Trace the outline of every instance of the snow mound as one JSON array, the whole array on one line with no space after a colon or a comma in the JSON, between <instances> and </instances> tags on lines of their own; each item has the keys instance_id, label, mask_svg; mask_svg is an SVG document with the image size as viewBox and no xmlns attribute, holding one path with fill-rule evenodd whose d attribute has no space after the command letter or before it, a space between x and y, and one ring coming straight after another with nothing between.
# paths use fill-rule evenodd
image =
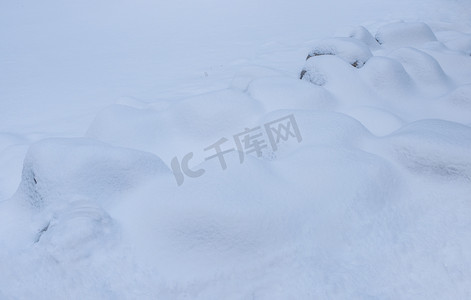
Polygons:
<instances>
[{"instance_id":1,"label":"snow mound","mask_svg":"<svg viewBox=\"0 0 471 300\"><path fill-rule=\"evenodd\" d=\"M179 152L207 146L223 136L234 134L254 123L263 110L262 105L242 91L234 89L226 89L179 100L164 110L156 111L151 108L140 109L119 105L112 105L99 113L87 131L87 136L113 145L132 148L155 153L165 159L169 159Z\"/></svg>"},{"instance_id":2,"label":"snow mound","mask_svg":"<svg viewBox=\"0 0 471 300\"><path fill-rule=\"evenodd\" d=\"M390 146L390 154L392 154L395 160L412 172L419 174L437 176L451 180L455 180L459 179L467 181L471 181L471 157L470 153L471 145L471 128L457 123L439 120L422 120L407 125L389 136L384 138Z\"/></svg>"},{"instance_id":3,"label":"snow mound","mask_svg":"<svg viewBox=\"0 0 471 300\"><path fill-rule=\"evenodd\" d=\"M411 77L400 63L396 60L391 58L378 56L375 56L370 59L368 63L360 72L361 76L378 94L387 95L407 95L414 91L416 88Z\"/></svg>"},{"instance_id":4,"label":"snow mound","mask_svg":"<svg viewBox=\"0 0 471 300\"><path fill-rule=\"evenodd\" d=\"M428 42L433 42L438 40L431 29L427 24L420 22L395 22L383 26L379 28L375 36L378 43L385 47L391 48L395 48L411 46L420 46Z\"/></svg>"},{"instance_id":5,"label":"snow mound","mask_svg":"<svg viewBox=\"0 0 471 300\"><path fill-rule=\"evenodd\" d=\"M118 238L118 230L116 224L104 209L92 202L85 199L77 199L72 202L65 208L54 212L52 219L47 224L39 233L36 242L37 247L44 250L58 262L83 260L92 255L96 255L98 251L105 251L115 244Z\"/></svg>"},{"instance_id":6,"label":"snow mound","mask_svg":"<svg viewBox=\"0 0 471 300\"><path fill-rule=\"evenodd\" d=\"M361 68L372 55L372 54L368 46L363 42L357 39L353 38L333 38L319 41L314 47L308 54L307 59L308 60L312 57L324 55L336 55L340 57L353 66L357 68Z\"/></svg>"},{"instance_id":7,"label":"snow mound","mask_svg":"<svg viewBox=\"0 0 471 300\"><path fill-rule=\"evenodd\" d=\"M471 55L471 34L468 34L453 30L445 30L436 32L436 35L439 40L444 43L445 46L451 50L458 51L465 55Z\"/></svg>"},{"instance_id":8,"label":"snow mound","mask_svg":"<svg viewBox=\"0 0 471 300\"><path fill-rule=\"evenodd\" d=\"M311 221L315 223L324 221L336 223L341 216L351 217L355 219L368 212L377 212L388 205L388 201L400 184L396 173L388 161L371 153L365 152L351 146L329 144L331 145L317 145L301 147L290 155L274 162L274 167L279 173L284 175L285 179L292 184L295 189L303 187L303 189L309 196L306 204L311 215ZM313 232L321 235L320 228L312 228ZM341 185L342 189L336 190L337 183ZM341 231L333 233L335 234L344 235ZM313 238L317 242L321 242L317 238ZM322 239L326 238L318 236Z\"/></svg>"},{"instance_id":9,"label":"snow mound","mask_svg":"<svg viewBox=\"0 0 471 300\"><path fill-rule=\"evenodd\" d=\"M131 188L152 177L162 174L169 174L169 170L163 162L155 155L134 150L112 147L93 140L79 138L73 139L47 139L34 144L30 148L25 158L23 168L22 179L16 195L26 197L28 202L35 207L41 208L52 205L60 205L68 202L70 197L80 195L92 199L98 203L105 203L118 194Z\"/></svg>"},{"instance_id":10,"label":"snow mound","mask_svg":"<svg viewBox=\"0 0 471 300\"><path fill-rule=\"evenodd\" d=\"M69 135L81 133L84 125L72 134L66 127L78 121L54 106L63 102L44 102L44 110L68 120L50 119L48 123L17 130L30 132L24 140L21 134L0 134L0 166L7 169L0 177L0 200L10 194L6 187L18 188L15 196L0 203L0 298L83 299L346 299L469 298L471 272L470 231L471 152L471 59L466 54L468 34L447 30L436 35L423 23L395 23L380 27L377 37L381 45L371 36L372 26L352 28L344 37L319 41L304 62L312 42L304 42L310 30L332 26L302 26L303 35L285 28L311 22L314 5L321 16L331 8L308 1L294 5L285 1L267 1L265 6L250 0L237 6L222 4L224 11L207 8L219 1L188 2L188 14L175 21L181 26L160 26L183 11L166 3L156 8L164 19L139 4L147 19L140 13L109 23L109 6L99 4L99 14L85 17L105 24L97 32L91 23L79 22L80 32L93 30L91 43L67 44L77 51L78 64L64 47L47 56L58 62L59 70L46 59L44 82L25 82L22 67L8 78L22 93L29 89L39 93L35 101L18 102L43 106L38 99L51 91L43 86L53 73L69 75L84 82L83 88L108 100L91 104L79 102L84 93L70 99L80 111L72 115L91 121L89 112L104 108L89 127L87 136L95 139L47 139L33 145L26 154L27 144L41 136ZM220 160L201 150L223 137L228 139L222 150L265 139L266 148L261 156L231 150L223 156L228 169L221 168ZM0 63L9 69L49 52L49 48L24 47L26 56L7 55ZM192 176L182 167L183 184L178 185L164 162L173 162L194 151L188 168L202 176ZM344 10L356 20L365 9L353 1L350 9L337 10L315 21L350 22ZM81 45L94 45L106 35L108 48L84 56ZM387 3L371 1L369 16L378 17L375 5L389 15ZM84 77L105 53L100 76ZM199 19L212 21L203 28L186 25L187 16L197 25ZM240 27L240 16L253 15L254 22ZM76 8L96 13L86 2ZM244 130L244 144L232 140ZM290 123L274 124L285 116L291 116ZM258 125L262 135L246 134ZM45 20L44 15L30 7L31 13ZM125 9L135 7L137 2L126 1ZM404 7L395 3L389 6L401 12ZM65 61L73 61L75 66L62 68ZM130 31L113 31L124 24ZM156 28L166 29L163 35L155 33ZM294 16L279 20L283 12ZM421 0L423 7L438 8ZM307 18L301 18L297 10L303 10ZM24 19L18 31L21 41ZM18 161L26 155L22 170ZM299 129L292 133L294 119ZM121 15L119 7L110 14ZM7 105L14 104L6 93ZM78 35L63 31L73 39ZM260 20L271 21L261 27ZM150 30L135 30L137 25ZM273 30L268 37L265 29Z\"/></svg>"},{"instance_id":11,"label":"snow mound","mask_svg":"<svg viewBox=\"0 0 471 300\"><path fill-rule=\"evenodd\" d=\"M292 214L296 211L290 207L296 206L297 198L290 202L285 201L289 194L283 187L282 179L271 171L270 166L255 158L247 157L245 164L240 164L238 155L233 152L225 157L229 167L223 172L217 162L207 161L197 166L207 170L203 177L187 181L179 188L155 182L134 193L128 201L122 201L113 211L114 218L128 230L126 237L149 264L165 273L166 279L179 284L187 284L191 282L203 282L218 278L220 274L229 274L243 270L253 265L257 265L279 252L294 239L299 222ZM258 181L262 177L271 183L269 188L263 189L264 184ZM159 194L172 195L171 198L155 196Z\"/></svg>"},{"instance_id":12,"label":"snow mound","mask_svg":"<svg viewBox=\"0 0 471 300\"><path fill-rule=\"evenodd\" d=\"M299 242L308 247L330 248L342 241L344 236L362 235L363 226L351 226L370 213L378 213L387 207L398 186L396 176L387 161L369 153L345 147L318 145L300 147L290 155L283 156L270 164L251 157L241 166L236 155L227 156L229 168L225 171L218 171L207 162L199 166L206 169L207 173L196 181L188 181L177 190L172 192L172 201L154 195L171 192L168 186L152 184L132 196L134 201L122 201L113 212L113 217L128 230L126 238L137 248L142 257L148 257L148 263L164 272L166 280L181 286L193 283L212 287L202 293L211 292L218 284L226 284L225 276L237 276L285 263L276 260L282 255L292 255ZM288 269L276 267L270 274L278 281ZM319 261L309 264L309 270ZM243 279L244 285L251 281ZM342 189L338 189L338 184L342 184ZM329 233L324 232L329 227Z\"/></svg>"},{"instance_id":13,"label":"snow mound","mask_svg":"<svg viewBox=\"0 0 471 300\"><path fill-rule=\"evenodd\" d=\"M367 45L370 49L375 50L379 49L380 47L379 43L378 42L368 30L363 26L357 26L349 29L346 33L345 33L341 35L356 39Z\"/></svg>"},{"instance_id":14,"label":"snow mound","mask_svg":"<svg viewBox=\"0 0 471 300\"><path fill-rule=\"evenodd\" d=\"M467 125L471 125L471 85L462 85L445 95L437 99L430 104L436 111L440 111L440 115L442 119L461 123Z\"/></svg>"},{"instance_id":15,"label":"snow mound","mask_svg":"<svg viewBox=\"0 0 471 300\"><path fill-rule=\"evenodd\" d=\"M390 56L394 58L401 63L404 68L414 81L417 84L422 88L422 92L424 93L436 95L444 94L450 90L452 84L450 78L445 73L435 58L425 52L412 48L401 48L392 52Z\"/></svg>"},{"instance_id":16,"label":"snow mound","mask_svg":"<svg viewBox=\"0 0 471 300\"><path fill-rule=\"evenodd\" d=\"M459 51L468 56L471 56L471 36L469 35L463 37L454 39L449 41L445 43L446 47L453 50Z\"/></svg>"},{"instance_id":17,"label":"snow mound","mask_svg":"<svg viewBox=\"0 0 471 300\"><path fill-rule=\"evenodd\" d=\"M449 104L455 106L459 108L467 111L471 111L471 85L463 85L458 87L454 90L444 97L444 101Z\"/></svg>"},{"instance_id":18,"label":"snow mound","mask_svg":"<svg viewBox=\"0 0 471 300\"><path fill-rule=\"evenodd\" d=\"M436 118L469 124L466 106L467 90L464 86L469 85L471 61L459 49L445 46L450 41L463 41L469 38L469 34L451 30L436 29L440 41L427 24L419 22L395 22L379 26L377 37L382 45L373 42L368 30L360 25L342 33L349 38L334 38L325 41L339 40L339 44L348 44L350 40L355 40L364 47L370 48L368 57L362 68L351 68L348 64L348 59L339 58L350 49L345 45L346 50L338 55L321 55L337 53L326 43L311 52L301 71L300 78L323 88L335 98L336 106L332 109L348 114L358 107L374 107L380 110L372 113L360 113L363 122L377 135L386 135L399 126L403 122L386 117L391 123L383 129L377 130L370 126L380 126L379 121L367 121L369 117L378 118L382 111L391 111L393 115L398 115L402 121L407 122L430 118ZM463 105L464 110L459 112L458 105Z\"/></svg>"},{"instance_id":19,"label":"snow mound","mask_svg":"<svg viewBox=\"0 0 471 300\"><path fill-rule=\"evenodd\" d=\"M352 68L342 59L335 56L314 56L308 60L303 68L301 75L301 79L311 82L318 86L343 84L347 80L351 79L353 81L357 76L356 69Z\"/></svg>"},{"instance_id":20,"label":"snow mound","mask_svg":"<svg viewBox=\"0 0 471 300\"><path fill-rule=\"evenodd\" d=\"M370 64L368 63L361 69L352 68L349 64L339 57L331 55L316 56L309 59L303 68L302 74L304 75L302 80L308 81L323 88L333 96L337 103L335 109L341 110L345 107L371 104L370 100L374 94L368 87L368 83L363 80L361 74L364 68Z\"/></svg>"},{"instance_id":21,"label":"snow mound","mask_svg":"<svg viewBox=\"0 0 471 300\"><path fill-rule=\"evenodd\" d=\"M296 122L301 132L303 139L301 143L285 143L280 146L276 153L277 157L283 157L303 147L324 145L339 146L348 148L355 147L360 144L362 140L373 137L369 131L359 122L355 119L345 114L334 112L304 111L302 110L281 110L268 114L262 118L262 122L276 119L289 114L293 114L296 118Z\"/></svg>"}]
</instances>

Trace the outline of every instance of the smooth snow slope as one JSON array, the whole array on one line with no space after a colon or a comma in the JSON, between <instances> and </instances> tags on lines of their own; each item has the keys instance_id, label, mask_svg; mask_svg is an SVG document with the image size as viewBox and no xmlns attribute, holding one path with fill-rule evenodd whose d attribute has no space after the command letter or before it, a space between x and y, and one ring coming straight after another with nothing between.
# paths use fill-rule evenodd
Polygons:
<instances>
[{"instance_id":1,"label":"smooth snow slope","mask_svg":"<svg viewBox=\"0 0 471 300\"><path fill-rule=\"evenodd\" d=\"M0 238L0 299L433 299L466 299L471 297L471 200L471 4L467 1L245 1L188 1L160 2L139 0L65 3L60 1L21 1L0 3ZM202 150L225 136L229 141L223 147L231 147L234 134L294 114L303 141L293 138L278 145L276 151L267 147L261 156L246 155L242 164L236 151L226 155L227 170ZM189 167L206 171L200 178L186 178L179 187L170 169L172 158L181 158L191 151L194 155Z\"/></svg>"}]
</instances>

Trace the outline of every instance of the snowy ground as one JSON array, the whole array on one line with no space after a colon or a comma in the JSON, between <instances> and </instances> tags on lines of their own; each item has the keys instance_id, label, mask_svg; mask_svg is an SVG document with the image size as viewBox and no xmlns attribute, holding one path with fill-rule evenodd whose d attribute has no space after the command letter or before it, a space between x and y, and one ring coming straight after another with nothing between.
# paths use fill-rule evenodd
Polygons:
<instances>
[{"instance_id":1,"label":"snowy ground","mask_svg":"<svg viewBox=\"0 0 471 300\"><path fill-rule=\"evenodd\" d=\"M0 299L471 299L471 2L465 0L375 1L371 0L345 1L217 0L160 2L141 0L63 2L1 1L0 10ZM205 160L215 149L203 150L226 137L221 150L237 148L235 135L258 126L266 145L260 155L231 152L224 156L227 167L224 171L217 158ZM300 130L273 146L266 125L291 115L290 130ZM190 173L173 169L182 165L190 152Z\"/></svg>"}]
</instances>

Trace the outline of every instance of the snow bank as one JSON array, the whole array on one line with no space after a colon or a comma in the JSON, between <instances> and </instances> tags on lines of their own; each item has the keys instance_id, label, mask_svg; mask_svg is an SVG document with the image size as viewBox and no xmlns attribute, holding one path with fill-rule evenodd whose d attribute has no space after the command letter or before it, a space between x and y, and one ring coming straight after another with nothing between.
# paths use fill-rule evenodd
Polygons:
<instances>
[{"instance_id":1,"label":"snow bank","mask_svg":"<svg viewBox=\"0 0 471 300\"><path fill-rule=\"evenodd\" d=\"M59 262L71 262L84 260L103 251L108 251L116 244L119 239L119 228L115 222L103 208L87 198L77 198L72 201L64 208L55 210L52 217L39 232L35 240L36 245L40 250L45 252Z\"/></svg>"},{"instance_id":2,"label":"snow bank","mask_svg":"<svg viewBox=\"0 0 471 300\"><path fill-rule=\"evenodd\" d=\"M465 34L452 26L434 26L435 33L423 23L392 23L379 28L377 37L381 45L369 34L377 24L353 28L342 37L315 42L267 40L259 20L274 19L267 26L277 38L276 26L291 37L303 30L304 37L312 37L312 27L301 27L299 21L312 25L313 13L330 15L320 21L321 29L342 19L329 13L341 14L351 10L332 10L320 3L297 5L283 1L241 3L235 7L219 1L186 3L189 9L175 22L173 17L182 10L162 1L157 12L145 10L144 2L120 3L111 12L106 5L95 8L118 17L110 24L84 2L76 5L84 11L92 11L96 19L78 23L94 33L92 21L104 23L96 40L119 36L119 40L93 54L101 58L68 69L69 56L47 70L58 66L84 77L78 70L100 62L95 70L109 68L112 74L121 63L127 76L106 78L118 104L109 106L108 100L83 109L85 124L93 120L89 112L108 106L95 117L86 134L88 138L47 139L32 145L27 153L17 194L0 203L0 298L167 299L272 299L469 298L471 273L470 186L471 175L470 62L466 52ZM218 159L205 160L201 150L217 140L272 121L293 114L303 140L286 135L275 150L269 148L259 157L251 153L242 161L236 150L224 156L228 168L223 170ZM76 122L53 108L43 118L56 114L67 120L25 129L30 134L0 134L0 165L9 169L0 176L0 192L8 198L8 186L15 184L16 165L31 140L48 135L43 126L57 128L72 136L84 128L64 129L59 126ZM175 157L195 151L189 168L205 168L204 176L189 178L178 187L167 165ZM136 6L146 13L144 19L129 18L126 34L110 34L121 21L121 12ZM247 24L256 45L239 41L241 14L257 22ZM180 34L160 35L162 27L162 18L181 29ZM402 4L394 3L389 7L410 12L417 19L415 3ZM190 27L182 19L206 22L206 28ZM278 16L285 14L293 16L288 27ZM67 31L65 35L80 39L82 31ZM364 11L363 5L349 5L357 13ZM97 86L86 86L90 93L99 93ZM221 10L231 13L231 22L227 21ZM210 26L214 20L229 26ZM369 2L384 8L387 2ZM96 41L69 45L96 45ZM37 57L25 55L41 66ZM27 91L21 75L21 91ZM438 8L428 2L423 7ZM216 47L218 37L224 46ZM247 15L257 8L257 14Z\"/></svg>"},{"instance_id":3,"label":"snow bank","mask_svg":"<svg viewBox=\"0 0 471 300\"><path fill-rule=\"evenodd\" d=\"M443 97L443 101L450 105L456 106L459 110L464 110L468 113L471 108L471 85L463 85L458 87L448 94Z\"/></svg>"},{"instance_id":4,"label":"snow bank","mask_svg":"<svg viewBox=\"0 0 471 300\"><path fill-rule=\"evenodd\" d=\"M144 180L162 174L168 174L169 170L159 158L151 154L128 149L111 147L99 142L87 139L47 139L32 145L26 155L24 163L21 183L16 196L25 197L30 204L38 208L60 205L70 201L69 197L78 195L89 198L98 203L105 203L117 195L139 184Z\"/></svg>"},{"instance_id":5,"label":"snow bank","mask_svg":"<svg viewBox=\"0 0 471 300\"><path fill-rule=\"evenodd\" d=\"M454 50L462 52L464 55L471 56L471 35L467 35L462 37L447 41L445 44L447 48Z\"/></svg>"},{"instance_id":6,"label":"snow bank","mask_svg":"<svg viewBox=\"0 0 471 300\"><path fill-rule=\"evenodd\" d=\"M375 50L380 49L379 44L378 42L368 30L363 26L357 26L351 28L344 33L339 34L340 37L345 36L347 36L351 38L354 38L362 42L367 45L370 49Z\"/></svg>"},{"instance_id":7,"label":"snow bank","mask_svg":"<svg viewBox=\"0 0 471 300\"><path fill-rule=\"evenodd\" d=\"M461 112L457 107L457 102L466 106L466 101L452 100L466 98L460 90L471 83L468 78L471 74L467 70L470 63L461 50L457 51L452 45L447 49L446 44L450 41L468 38L467 34L450 29L456 27L437 27L438 40L434 33L427 24L415 22L394 22L379 26L377 37L383 38L387 45L380 45L372 40L368 30L361 26L346 30L341 34L349 39L356 39L365 47L369 48L370 54L363 67L357 70L349 67L333 55L323 55L313 56L308 59L301 71L301 79L322 87L333 96L337 104L334 109L348 114L360 107L370 107L377 108L376 112L355 114L375 133L381 135L390 133L404 121L413 121L428 118L435 118L469 124L466 107ZM391 123L382 130L378 130L370 126L379 126L381 114ZM403 121L391 119L380 111L390 112ZM346 53L354 53L353 48L344 47ZM338 40L340 45L346 38L339 37L330 40Z\"/></svg>"},{"instance_id":8,"label":"snow bank","mask_svg":"<svg viewBox=\"0 0 471 300\"><path fill-rule=\"evenodd\" d=\"M336 86L341 83L350 82L355 82L355 78L357 77L357 71L342 59L335 56L314 56L307 61L301 73L302 79L320 86L328 85L331 86Z\"/></svg>"},{"instance_id":9,"label":"snow bank","mask_svg":"<svg viewBox=\"0 0 471 300\"><path fill-rule=\"evenodd\" d=\"M206 168L205 176L187 182L176 190L157 182L135 193L112 210L112 216L127 230L122 234L135 247L140 261L144 264L155 266L171 285L186 286L193 283L202 288L197 297L207 298L238 282L243 282L243 288L233 295L241 298L257 287L263 287L265 278L277 283L282 282L287 272L301 272L305 277L316 271L315 265L321 262L321 257L315 257L313 261L302 264L301 259L293 265L282 258L291 257L297 261L296 254L304 248L330 249L343 242L346 235L352 240L366 229L357 223L367 224L368 220L360 221L370 213L378 213L387 208L398 187L397 177L388 162L372 154L352 149L344 137L344 142L335 147L321 136L327 136L328 128L318 128L322 133L312 139L319 138L320 142L310 141L306 144L292 145L290 151L282 151L278 157L269 163L264 160L250 157L241 165L236 154L227 156L228 169L222 172L219 166L206 162L197 166ZM313 125L328 121L335 129L335 120L351 118L339 115L324 116L306 113L304 117L297 117L302 127L310 119ZM280 295L309 293L310 288L304 285L298 290L279 291ZM157 194L172 194L172 200L154 196ZM253 272L257 274L253 280L244 277ZM271 283L266 296L274 295ZM225 280L226 276L231 276L234 280Z\"/></svg>"},{"instance_id":10,"label":"snow bank","mask_svg":"<svg viewBox=\"0 0 471 300\"><path fill-rule=\"evenodd\" d=\"M133 148L158 154L162 158L169 160L176 154L185 154L193 150L208 146L224 136L232 136L244 128L253 126L263 109L261 104L243 92L235 89L227 89L205 94L180 100L166 108L156 111L152 107L141 109L120 105L115 105L108 107L99 113L87 131L87 136L118 146Z\"/></svg>"},{"instance_id":11,"label":"snow bank","mask_svg":"<svg viewBox=\"0 0 471 300\"><path fill-rule=\"evenodd\" d=\"M308 61L311 57L323 55L336 55L340 57L353 66L357 68L361 68L372 55L371 51L365 43L360 40L352 38L333 38L320 41L314 47L309 53L307 57Z\"/></svg>"},{"instance_id":12,"label":"snow bank","mask_svg":"<svg viewBox=\"0 0 471 300\"><path fill-rule=\"evenodd\" d=\"M373 89L378 93L384 95L389 95L404 96L415 92L416 87L412 79L400 62L391 58L378 56L371 58L367 65L362 69L361 75L369 85Z\"/></svg>"},{"instance_id":13,"label":"snow bank","mask_svg":"<svg viewBox=\"0 0 471 300\"><path fill-rule=\"evenodd\" d=\"M447 92L453 87L450 78L445 73L438 62L430 55L422 51L412 48L402 48L392 52L389 56L400 62L406 71L418 86L422 89L422 93L436 96Z\"/></svg>"},{"instance_id":14,"label":"snow bank","mask_svg":"<svg viewBox=\"0 0 471 300\"><path fill-rule=\"evenodd\" d=\"M437 41L437 39L433 32L427 24L420 22L397 22L385 25L379 28L375 36L378 43L385 47L391 48L395 48L411 46L420 46L426 43Z\"/></svg>"},{"instance_id":15,"label":"snow bank","mask_svg":"<svg viewBox=\"0 0 471 300\"><path fill-rule=\"evenodd\" d=\"M390 153L394 158L398 162L409 170L416 173L427 176L437 176L442 177L447 180L458 180L471 181L471 157L470 153L471 145L471 128L456 123L439 120L424 120L412 123L405 126L385 139L390 146Z\"/></svg>"}]
</instances>

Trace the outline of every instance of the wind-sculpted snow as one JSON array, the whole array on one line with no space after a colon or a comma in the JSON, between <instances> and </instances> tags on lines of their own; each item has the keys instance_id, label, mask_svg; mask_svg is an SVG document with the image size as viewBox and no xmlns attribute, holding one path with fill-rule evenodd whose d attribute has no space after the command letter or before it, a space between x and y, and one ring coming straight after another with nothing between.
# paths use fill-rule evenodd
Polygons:
<instances>
[{"instance_id":1,"label":"wind-sculpted snow","mask_svg":"<svg viewBox=\"0 0 471 300\"><path fill-rule=\"evenodd\" d=\"M402 21L347 28L339 37L310 41L295 49L267 43L263 53L226 63L237 70L227 76L223 89L216 73L228 66L184 71L201 73L198 82L211 82L212 88L198 88L198 83L186 83L189 90L175 92L172 97L155 99L125 96L96 113L83 137L41 139L42 135L0 134L0 159L14 165L24 156L21 181L15 194L7 199L8 190L0 194L0 298L41 299L394 299L467 299L471 292L471 237L469 196L471 192L471 67L468 32L453 26ZM208 150L221 140L225 167ZM187 169L176 173L175 166L180 167L185 156ZM288 116L290 123L269 127ZM0 178L0 189L11 180L4 176ZM241 137L237 145L229 143Z\"/></svg>"}]
</instances>

